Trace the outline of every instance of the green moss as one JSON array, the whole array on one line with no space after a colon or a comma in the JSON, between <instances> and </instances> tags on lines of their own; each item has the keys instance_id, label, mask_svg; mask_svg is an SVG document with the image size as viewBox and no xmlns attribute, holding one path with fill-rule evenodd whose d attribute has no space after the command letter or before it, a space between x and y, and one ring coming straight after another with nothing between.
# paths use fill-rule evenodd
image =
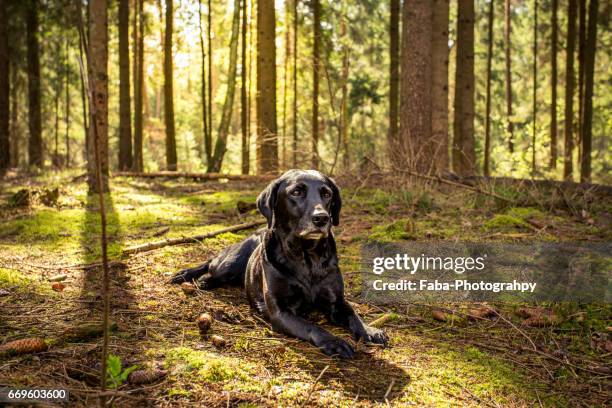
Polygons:
<instances>
[{"instance_id":1,"label":"green moss","mask_svg":"<svg viewBox=\"0 0 612 408\"><path fill-rule=\"evenodd\" d=\"M33 283L32 279L17 271L10 270L8 269L0 268L0 287L13 287L11 286L25 287L30 285Z\"/></svg>"},{"instance_id":2,"label":"green moss","mask_svg":"<svg viewBox=\"0 0 612 408\"><path fill-rule=\"evenodd\" d=\"M519 369L475 347L468 347L462 350L451 344L436 343L436 345L422 352L421 357L412 363L411 380L405 387L402 402L428 406L449 406L460 405L465 401L461 396L473 401L475 397L481 400L481 404L508 406L531 406L537 404L538 398L534 389L537 385ZM540 397L545 405L555 406L563 403L557 395L553 400L547 400L543 392ZM389 351L387 357L394 359L399 357L400 350Z\"/></svg>"},{"instance_id":3,"label":"green moss","mask_svg":"<svg viewBox=\"0 0 612 408\"><path fill-rule=\"evenodd\" d=\"M171 388L167 393L168 397L189 397L191 396L191 392L187 390L180 388Z\"/></svg>"},{"instance_id":4,"label":"green moss","mask_svg":"<svg viewBox=\"0 0 612 408\"><path fill-rule=\"evenodd\" d=\"M484 222L484 228L487 230L506 230L514 228L523 228L527 227L527 223L523 220L514 216L509 215L505 214L499 214Z\"/></svg>"},{"instance_id":5,"label":"green moss","mask_svg":"<svg viewBox=\"0 0 612 408\"><path fill-rule=\"evenodd\" d=\"M244 382L256 381L253 376L255 372L252 365L241 359L224 356L220 356L208 351L201 351L195 350L185 347L178 347L169 350L166 355L166 364L177 366L178 371L205 381L212 382L226 382L232 380Z\"/></svg>"},{"instance_id":6,"label":"green moss","mask_svg":"<svg viewBox=\"0 0 612 408\"><path fill-rule=\"evenodd\" d=\"M542 217L544 214L539 210L535 208L531 207L515 207L507 210L507 215L523 220L527 220L536 217Z\"/></svg>"},{"instance_id":7,"label":"green moss","mask_svg":"<svg viewBox=\"0 0 612 408\"><path fill-rule=\"evenodd\" d=\"M409 240L417 238L414 224L411 219L400 219L388 224L373 227L372 232L367 239L371 241L386 242L392 242L400 240Z\"/></svg>"}]
</instances>

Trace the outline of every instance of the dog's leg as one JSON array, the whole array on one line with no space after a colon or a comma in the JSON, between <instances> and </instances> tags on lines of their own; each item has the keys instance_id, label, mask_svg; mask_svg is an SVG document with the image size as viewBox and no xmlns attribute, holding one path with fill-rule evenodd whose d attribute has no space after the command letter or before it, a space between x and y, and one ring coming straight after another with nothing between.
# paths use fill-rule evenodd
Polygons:
<instances>
[{"instance_id":1,"label":"dog's leg","mask_svg":"<svg viewBox=\"0 0 612 408\"><path fill-rule=\"evenodd\" d=\"M185 282L192 282L197 280L208 272L210 263L208 260L207 262L197 267L185 269L178 272L170 281L170 283L175 284L179 284Z\"/></svg>"},{"instance_id":2,"label":"dog's leg","mask_svg":"<svg viewBox=\"0 0 612 408\"><path fill-rule=\"evenodd\" d=\"M352 358L354 354L354 350L352 346L342 339L333 335L324 329L306 320L291 313L277 310L273 313L270 313L269 318L274 330L287 334L312 343L326 354L330 356L338 356L342 358Z\"/></svg>"},{"instance_id":3,"label":"dog's leg","mask_svg":"<svg viewBox=\"0 0 612 408\"><path fill-rule=\"evenodd\" d=\"M366 342L387 345L388 341L388 337L384 331L367 325L362 320L357 314L349 303L344 299L340 299L331 306L330 321L346 328L352 333L355 340L363 339Z\"/></svg>"}]
</instances>

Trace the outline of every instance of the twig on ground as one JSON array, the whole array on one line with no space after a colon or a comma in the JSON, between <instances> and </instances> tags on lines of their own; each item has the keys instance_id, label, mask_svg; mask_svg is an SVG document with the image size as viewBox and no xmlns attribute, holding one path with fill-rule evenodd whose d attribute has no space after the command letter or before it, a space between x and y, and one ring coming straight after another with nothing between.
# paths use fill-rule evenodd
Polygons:
<instances>
[{"instance_id":1,"label":"twig on ground","mask_svg":"<svg viewBox=\"0 0 612 408\"><path fill-rule=\"evenodd\" d=\"M200 241L206 239L211 238L224 233L238 231L252 228L264 224L266 221L260 220L236 225L204 234L197 235L189 237L184 237L171 239L167 239L162 241L148 243L131 247L124 249L122 253L124 256L153 250L168 246L181 245Z\"/></svg>"},{"instance_id":2,"label":"twig on ground","mask_svg":"<svg viewBox=\"0 0 612 408\"><path fill-rule=\"evenodd\" d=\"M329 367L329 365L326 365L315 380L312 385L306 398L302 404L301 407L302 407L306 406L310 399L312 394L315 390L316 386L318 382Z\"/></svg>"}]
</instances>

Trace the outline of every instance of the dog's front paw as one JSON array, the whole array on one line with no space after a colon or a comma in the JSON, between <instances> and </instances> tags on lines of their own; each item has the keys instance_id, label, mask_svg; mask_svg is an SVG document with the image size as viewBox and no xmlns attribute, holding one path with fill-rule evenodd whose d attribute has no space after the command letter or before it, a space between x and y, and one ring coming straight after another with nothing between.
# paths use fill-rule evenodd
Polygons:
<instances>
[{"instance_id":1,"label":"dog's front paw","mask_svg":"<svg viewBox=\"0 0 612 408\"><path fill-rule=\"evenodd\" d=\"M365 328L365 332L363 335L359 336L367 343L381 344L382 345L387 346L389 339L387 334L382 330L377 328L366 326Z\"/></svg>"},{"instance_id":2,"label":"dog's front paw","mask_svg":"<svg viewBox=\"0 0 612 408\"><path fill-rule=\"evenodd\" d=\"M352 346L344 340L340 338L336 337L332 337L319 345L319 348L326 354L330 356L337 356L344 359L348 359L353 357L355 352Z\"/></svg>"}]
</instances>

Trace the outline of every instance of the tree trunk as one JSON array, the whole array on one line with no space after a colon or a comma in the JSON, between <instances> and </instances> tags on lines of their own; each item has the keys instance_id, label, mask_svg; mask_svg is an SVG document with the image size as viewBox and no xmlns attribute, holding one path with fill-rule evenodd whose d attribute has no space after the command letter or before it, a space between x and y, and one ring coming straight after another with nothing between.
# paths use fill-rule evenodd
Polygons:
<instances>
[{"instance_id":1,"label":"tree trunk","mask_svg":"<svg viewBox=\"0 0 612 408\"><path fill-rule=\"evenodd\" d=\"M259 174L274 173L278 171L277 126L276 101L276 80L275 27L275 12L273 0L259 0L257 6L257 95L256 99L257 123L257 161Z\"/></svg>"},{"instance_id":2,"label":"tree trunk","mask_svg":"<svg viewBox=\"0 0 612 408\"><path fill-rule=\"evenodd\" d=\"M505 28L504 32L505 42L505 84L506 104L507 126L508 145L510 153L514 153L514 137L513 139L514 132L513 119L512 86L511 55L511 41L510 37L511 33L511 11L510 0L505 0Z\"/></svg>"},{"instance_id":3,"label":"tree trunk","mask_svg":"<svg viewBox=\"0 0 612 408\"><path fill-rule=\"evenodd\" d=\"M11 105L10 112L10 128L9 132L11 137L10 144L11 149L10 151L11 161L10 165L13 167L19 167L20 163L20 158L21 152L20 148L21 136L21 132L18 113L19 107L20 84L17 67L13 58L10 62L13 64L9 68L11 75L11 80L12 84L10 92L10 101Z\"/></svg>"},{"instance_id":4,"label":"tree trunk","mask_svg":"<svg viewBox=\"0 0 612 408\"><path fill-rule=\"evenodd\" d=\"M311 124L312 128L312 168L317 169L319 164L318 142L319 138L319 84L320 58L319 51L321 38L321 22L320 17L321 9L320 0L312 0L313 14L313 53L312 57L313 69L313 83L312 106L312 120Z\"/></svg>"},{"instance_id":5,"label":"tree trunk","mask_svg":"<svg viewBox=\"0 0 612 408\"><path fill-rule=\"evenodd\" d=\"M84 140L84 147L83 152L84 156L84 160L87 161L88 153L87 151L88 147L89 130L88 117L88 106L86 93L86 89L84 81L83 75L79 75L80 82L81 88L81 99L83 120ZM82 64L86 63L84 56L83 42L79 40L79 60ZM79 13L83 14L79 5ZM78 18L83 18L80 14Z\"/></svg>"},{"instance_id":6,"label":"tree trunk","mask_svg":"<svg viewBox=\"0 0 612 408\"><path fill-rule=\"evenodd\" d=\"M566 80L565 111L564 136L565 141L564 162L564 180L571 180L573 176L573 114L574 116L573 107L575 75L574 70L574 60L576 36L576 24L577 0L569 0L568 7L567 45L566 68Z\"/></svg>"},{"instance_id":7,"label":"tree trunk","mask_svg":"<svg viewBox=\"0 0 612 408\"><path fill-rule=\"evenodd\" d=\"M43 145L41 129L41 94L38 27L38 0L29 0L27 8L26 24L27 28L27 61L28 83L28 103L29 107L28 120L30 134L28 147L29 161L30 166L43 167Z\"/></svg>"},{"instance_id":8,"label":"tree trunk","mask_svg":"<svg viewBox=\"0 0 612 408\"><path fill-rule=\"evenodd\" d=\"M537 168L536 163L536 148L537 126L537 58L538 36L538 0L534 0L534 10L533 55L533 95L532 100L533 104L532 108L533 116L533 123L531 148L532 152L532 177L535 177Z\"/></svg>"},{"instance_id":9,"label":"tree trunk","mask_svg":"<svg viewBox=\"0 0 612 408\"><path fill-rule=\"evenodd\" d=\"M453 164L454 171L459 175L469 176L475 174L474 110L475 97L474 59L474 19L475 15L474 0L458 0L457 36L457 54L455 82L454 117Z\"/></svg>"},{"instance_id":10,"label":"tree trunk","mask_svg":"<svg viewBox=\"0 0 612 408\"><path fill-rule=\"evenodd\" d=\"M575 120L575 124L574 126L576 130L575 144L578 148L578 159L581 163L582 153L582 126L584 107L584 86L585 64L586 46L586 32L587 28L586 17L587 9L586 4L586 0L579 0L578 11L579 20L578 31L578 116Z\"/></svg>"},{"instance_id":11,"label":"tree trunk","mask_svg":"<svg viewBox=\"0 0 612 408\"><path fill-rule=\"evenodd\" d=\"M223 105L222 116L219 128L218 135L215 145L212 161L208 166L207 171L216 173L221 171L222 164L227 148L227 140L233 111L236 81L236 76L238 52L238 48L240 29L240 1L235 1L232 26L232 31L230 43L230 56L228 72L228 81L226 97Z\"/></svg>"},{"instance_id":12,"label":"tree trunk","mask_svg":"<svg viewBox=\"0 0 612 408\"><path fill-rule=\"evenodd\" d=\"M208 5L207 16L207 28L208 62L208 79L207 83L208 89L208 114L207 112L209 138L208 143L209 143L208 147L207 166L210 166L212 162L212 156L213 152L212 147L212 126L213 122L212 109L213 104L212 91L212 27L212 0L208 0L207 7Z\"/></svg>"},{"instance_id":13,"label":"tree trunk","mask_svg":"<svg viewBox=\"0 0 612 408\"><path fill-rule=\"evenodd\" d=\"M405 0L403 8L401 69L402 75L400 101L400 145L398 151L410 169L422 173L429 173L432 168L433 157L430 147L432 131L432 74L432 23L433 1Z\"/></svg>"},{"instance_id":14,"label":"tree trunk","mask_svg":"<svg viewBox=\"0 0 612 408\"><path fill-rule=\"evenodd\" d=\"M297 65L298 43L298 0L293 0L293 110L293 135L292 156L293 167L297 169L298 132L297 113L297 74L298 70Z\"/></svg>"},{"instance_id":15,"label":"tree trunk","mask_svg":"<svg viewBox=\"0 0 612 408\"><path fill-rule=\"evenodd\" d=\"M588 31L586 40L585 55L584 86L585 84L584 95L584 106L582 126L582 149L581 172L581 182L589 182L591 175L591 161L592 139L593 90L594 82L595 55L596 51L598 6L598 0L590 0L588 22Z\"/></svg>"},{"instance_id":16,"label":"tree trunk","mask_svg":"<svg viewBox=\"0 0 612 408\"><path fill-rule=\"evenodd\" d=\"M491 74L493 50L493 37L494 29L493 31L494 15L494 3L492 0L489 4L488 17L487 59L486 90L485 113L485 137L484 160L484 165L483 172L486 177L490 176L490 144L491 137L490 133L491 115Z\"/></svg>"},{"instance_id":17,"label":"tree trunk","mask_svg":"<svg viewBox=\"0 0 612 408\"><path fill-rule=\"evenodd\" d=\"M342 46L342 82L341 93L340 122L343 157L343 166L345 170L348 169L350 162L349 137L349 125L348 102L349 61L348 34L346 21L347 17L346 2L343 2L343 7L340 26L340 35L343 43ZM396 104L397 102L397 88L396 90Z\"/></svg>"},{"instance_id":18,"label":"tree trunk","mask_svg":"<svg viewBox=\"0 0 612 408\"><path fill-rule=\"evenodd\" d=\"M9 97L10 91L9 58L8 23L8 17L6 0L0 0L0 175L10 166L10 137L9 130L10 102Z\"/></svg>"},{"instance_id":19,"label":"tree trunk","mask_svg":"<svg viewBox=\"0 0 612 408\"><path fill-rule=\"evenodd\" d=\"M289 84L289 77L288 73L289 61L291 57L290 38L290 28L289 21L290 17L289 4L289 0L285 0L285 26L284 24L285 32L285 47L283 69L283 94L282 109L283 113L282 120L282 148L281 163L280 167L283 169L287 169L287 96Z\"/></svg>"},{"instance_id":20,"label":"tree trunk","mask_svg":"<svg viewBox=\"0 0 612 408\"><path fill-rule=\"evenodd\" d=\"M57 57L55 65L56 75L54 86L55 87L54 102L54 150L52 158L52 163L53 167L58 168L60 167L59 150L59 104L61 93L61 80L60 76L61 66L61 45L57 41L55 53Z\"/></svg>"},{"instance_id":21,"label":"tree trunk","mask_svg":"<svg viewBox=\"0 0 612 408\"><path fill-rule=\"evenodd\" d=\"M394 166L402 166L402 161L399 137L398 132L399 95L400 75L399 69L400 57L399 46L400 48L400 30L401 0L391 0L390 5L390 24L389 28L390 42L390 46L389 51L390 55L389 112L388 153L391 161Z\"/></svg>"},{"instance_id":22,"label":"tree trunk","mask_svg":"<svg viewBox=\"0 0 612 408\"><path fill-rule=\"evenodd\" d=\"M201 64L201 93L203 136L204 153L205 155L207 165L211 163L212 149L212 141L210 131L208 125L208 119L207 117L208 111L206 69L206 51L204 41L204 32L202 22L202 0L198 0L198 14L199 28L200 46L202 63Z\"/></svg>"},{"instance_id":23,"label":"tree trunk","mask_svg":"<svg viewBox=\"0 0 612 408\"><path fill-rule=\"evenodd\" d=\"M107 4L106 0L92 0L89 4L90 19L89 24L89 33L88 74L91 94L90 103L91 121L88 151L88 184L90 192L100 192L98 187L96 173L96 140L98 146L99 160L101 169L102 183L101 188L103 192L109 192L108 179L109 174L108 159L108 74L107 70L108 58L108 25Z\"/></svg>"},{"instance_id":24,"label":"tree trunk","mask_svg":"<svg viewBox=\"0 0 612 408\"><path fill-rule=\"evenodd\" d=\"M550 160L549 167L552 169L556 169L557 156L557 138L558 134L557 119L557 58L558 36L558 0L552 0L552 14L551 27L552 31L551 36L551 117L550 140Z\"/></svg>"},{"instance_id":25,"label":"tree trunk","mask_svg":"<svg viewBox=\"0 0 612 408\"><path fill-rule=\"evenodd\" d=\"M65 58L64 62L65 72L65 167L70 169L70 106L71 102L70 93L70 85L71 81L70 74L70 70L69 41L66 37L65 44Z\"/></svg>"},{"instance_id":26,"label":"tree trunk","mask_svg":"<svg viewBox=\"0 0 612 408\"><path fill-rule=\"evenodd\" d=\"M120 170L130 170L133 164L132 159L132 144L131 121L130 76L129 45L129 0L120 0L119 5L119 73L120 77L119 114L120 123L119 126L119 159L118 164Z\"/></svg>"},{"instance_id":27,"label":"tree trunk","mask_svg":"<svg viewBox=\"0 0 612 408\"><path fill-rule=\"evenodd\" d=\"M242 0L242 20L241 43L241 172L245 175L249 173L249 144L248 121L248 106L247 89L248 85L247 80L247 34L249 22L247 16L247 0Z\"/></svg>"},{"instance_id":28,"label":"tree trunk","mask_svg":"<svg viewBox=\"0 0 612 408\"><path fill-rule=\"evenodd\" d=\"M143 154L143 108L144 66L144 31L145 15L143 11L143 0L136 0L137 6L135 20L135 25L138 25L135 36L135 48L136 58L134 63L135 67L134 74L134 100L134 155L133 162L135 171L144 171Z\"/></svg>"},{"instance_id":29,"label":"tree trunk","mask_svg":"<svg viewBox=\"0 0 612 408\"><path fill-rule=\"evenodd\" d=\"M173 95L173 63L172 59L173 33L173 0L165 0L166 8L165 18L166 22L165 30L164 53L164 115L166 130L166 162L168 170L173 171L177 170L177 154L175 130Z\"/></svg>"},{"instance_id":30,"label":"tree trunk","mask_svg":"<svg viewBox=\"0 0 612 408\"><path fill-rule=\"evenodd\" d=\"M432 142L433 156L435 159L435 168L433 169L436 174L441 174L447 170L449 165L448 148L448 76L449 54L448 42L449 36L449 0L434 0L433 18L432 59Z\"/></svg>"}]
</instances>

